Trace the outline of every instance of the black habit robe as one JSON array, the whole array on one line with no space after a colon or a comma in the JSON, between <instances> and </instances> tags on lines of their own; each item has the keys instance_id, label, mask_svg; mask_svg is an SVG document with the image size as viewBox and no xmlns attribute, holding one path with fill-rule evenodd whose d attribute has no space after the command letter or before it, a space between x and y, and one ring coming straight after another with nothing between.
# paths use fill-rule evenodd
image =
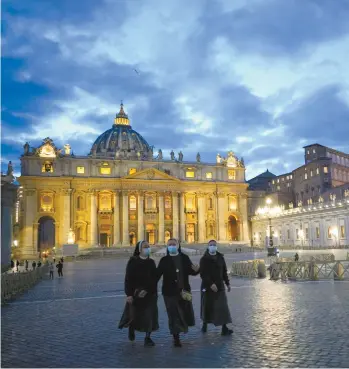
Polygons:
<instances>
[{"instance_id":1,"label":"black habit robe","mask_svg":"<svg viewBox=\"0 0 349 369\"><path fill-rule=\"evenodd\" d=\"M171 334L188 333L188 327L195 325L195 320L192 302L183 300L181 296L181 291L184 290L190 293L191 289L189 282L189 275L195 276L200 272L195 272L192 268L192 263L189 257L181 252L179 248L179 254L175 256L166 255L160 261L157 269L158 273L158 279L163 278L162 292L168 316L169 329Z\"/></svg>"},{"instance_id":2,"label":"black habit robe","mask_svg":"<svg viewBox=\"0 0 349 369\"><path fill-rule=\"evenodd\" d=\"M225 261L223 254L217 252L216 255L210 255L207 250L200 261L200 275L202 279L201 290L201 318L204 323L211 323L218 327L232 322L227 300L225 289L225 285L229 286L230 284ZM210 289L213 283L217 286L218 292L214 292Z\"/></svg>"},{"instance_id":3,"label":"black habit robe","mask_svg":"<svg viewBox=\"0 0 349 369\"><path fill-rule=\"evenodd\" d=\"M127 265L125 280L125 292L127 296L133 296L133 304L126 303L119 325L120 329L130 326L137 331L144 332L151 332L159 329L158 319L157 294L157 271L155 261L150 258L142 259L139 255L139 245L137 244L135 253L133 257L131 257ZM147 291L146 297L141 298L137 296L141 290Z\"/></svg>"}]
</instances>

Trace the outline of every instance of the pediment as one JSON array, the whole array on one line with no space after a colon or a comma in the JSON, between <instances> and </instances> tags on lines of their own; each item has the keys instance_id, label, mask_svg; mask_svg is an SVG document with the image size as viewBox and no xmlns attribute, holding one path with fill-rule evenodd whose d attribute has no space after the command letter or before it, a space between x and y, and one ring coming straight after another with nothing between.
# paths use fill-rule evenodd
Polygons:
<instances>
[{"instance_id":1,"label":"pediment","mask_svg":"<svg viewBox=\"0 0 349 369\"><path fill-rule=\"evenodd\" d=\"M134 174L123 177L123 179L148 180L162 180L179 181L178 179L159 170L154 168L148 168L141 171L134 173Z\"/></svg>"}]
</instances>

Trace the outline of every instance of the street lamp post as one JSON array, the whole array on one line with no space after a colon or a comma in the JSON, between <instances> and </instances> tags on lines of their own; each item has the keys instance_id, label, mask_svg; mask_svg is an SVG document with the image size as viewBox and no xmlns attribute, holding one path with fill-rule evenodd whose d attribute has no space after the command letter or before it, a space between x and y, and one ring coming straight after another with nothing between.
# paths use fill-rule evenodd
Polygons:
<instances>
[{"instance_id":1,"label":"street lamp post","mask_svg":"<svg viewBox=\"0 0 349 369\"><path fill-rule=\"evenodd\" d=\"M269 246L272 247L273 247L274 243L273 240L272 231L272 227L270 213L270 205L272 202L272 201L269 197L268 199L267 197L266 202L269 212L268 211L269 216L268 221L269 219Z\"/></svg>"}]
</instances>

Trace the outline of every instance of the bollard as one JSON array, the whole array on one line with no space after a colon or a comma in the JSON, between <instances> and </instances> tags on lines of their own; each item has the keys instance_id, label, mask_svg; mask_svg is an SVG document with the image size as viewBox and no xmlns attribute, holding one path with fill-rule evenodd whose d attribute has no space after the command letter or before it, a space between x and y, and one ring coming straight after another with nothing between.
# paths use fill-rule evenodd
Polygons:
<instances>
[{"instance_id":1,"label":"bollard","mask_svg":"<svg viewBox=\"0 0 349 369\"><path fill-rule=\"evenodd\" d=\"M343 265L339 262L337 262L334 266L334 280L343 280L344 278L344 270Z\"/></svg>"},{"instance_id":2,"label":"bollard","mask_svg":"<svg viewBox=\"0 0 349 369\"><path fill-rule=\"evenodd\" d=\"M265 278L266 276L266 266L264 260L260 260L258 264L258 278Z\"/></svg>"}]
</instances>

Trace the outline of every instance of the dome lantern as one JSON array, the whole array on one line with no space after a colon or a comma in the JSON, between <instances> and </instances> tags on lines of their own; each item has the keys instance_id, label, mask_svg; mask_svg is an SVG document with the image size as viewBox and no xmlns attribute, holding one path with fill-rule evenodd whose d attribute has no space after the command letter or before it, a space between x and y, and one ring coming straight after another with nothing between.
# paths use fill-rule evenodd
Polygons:
<instances>
[{"instance_id":1,"label":"dome lantern","mask_svg":"<svg viewBox=\"0 0 349 369\"><path fill-rule=\"evenodd\" d=\"M121 100L120 109L120 110L118 114L116 114L116 116L114 120L114 125L117 125L130 126L130 122L128 116L125 112L123 107L123 103Z\"/></svg>"}]
</instances>

